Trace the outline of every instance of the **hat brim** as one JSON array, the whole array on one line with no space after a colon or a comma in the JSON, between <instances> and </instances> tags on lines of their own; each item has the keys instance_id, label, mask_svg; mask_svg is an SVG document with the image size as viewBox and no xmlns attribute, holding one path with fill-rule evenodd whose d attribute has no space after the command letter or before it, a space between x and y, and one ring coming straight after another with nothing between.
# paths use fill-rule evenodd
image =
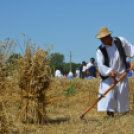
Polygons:
<instances>
[{"instance_id":1,"label":"hat brim","mask_svg":"<svg viewBox=\"0 0 134 134\"><path fill-rule=\"evenodd\" d=\"M114 32L109 32L107 33L99 34L95 37L98 38L102 38L107 36L113 33Z\"/></svg>"}]
</instances>

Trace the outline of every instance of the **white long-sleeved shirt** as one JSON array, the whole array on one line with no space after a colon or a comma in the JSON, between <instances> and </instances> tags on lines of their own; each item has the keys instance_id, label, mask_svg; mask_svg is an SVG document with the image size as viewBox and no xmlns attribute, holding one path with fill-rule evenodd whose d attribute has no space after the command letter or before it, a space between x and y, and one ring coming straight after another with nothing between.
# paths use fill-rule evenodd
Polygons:
<instances>
[{"instance_id":1,"label":"white long-sleeved shirt","mask_svg":"<svg viewBox=\"0 0 134 134\"><path fill-rule=\"evenodd\" d=\"M82 72L85 72L87 69L87 65L83 65Z\"/></svg>"},{"instance_id":2,"label":"white long-sleeved shirt","mask_svg":"<svg viewBox=\"0 0 134 134\"><path fill-rule=\"evenodd\" d=\"M76 77L79 78L80 76L80 70L76 70Z\"/></svg>"},{"instance_id":3,"label":"white long-sleeved shirt","mask_svg":"<svg viewBox=\"0 0 134 134\"><path fill-rule=\"evenodd\" d=\"M101 51L101 50L98 49L96 53L97 60L98 64L99 70L102 76L110 76L110 74L112 71L116 71L117 72L117 76L121 76L126 70L126 66L123 61L121 57L120 56L119 52L115 45L114 40L115 40L117 39L113 38L112 46L102 44L102 47L106 47L107 53L108 53L109 61L109 66L108 68L105 64L104 66L104 57ZM121 40L123 48L124 48L126 55L126 56L130 57L134 57L134 46L130 43L124 38L123 37L119 37L120 41Z\"/></svg>"},{"instance_id":4,"label":"white long-sleeved shirt","mask_svg":"<svg viewBox=\"0 0 134 134\"><path fill-rule=\"evenodd\" d=\"M88 69L94 65L92 63L88 63L87 65L87 69Z\"/></svg>"},{"instance_id":5,"label":"white long-sleeved shirt","mask_svg":"<svg viewBox=\"0 0 134 134\"><path fill-rule=\"evenodd\" d=\"M69 72L68 76L73 76L73 73L71 72Z\"/></svg>"},{"instance_id":6,"label":"white long-sleeved shirt","mask_svg":"<svg viewBox=\"0 0 134 134\"><path fill-rule=\"evenodd\" d=\"M55 75L55 77L61 77L61 71L60 70L56 70Z\"/></svg>"}]
</instances>

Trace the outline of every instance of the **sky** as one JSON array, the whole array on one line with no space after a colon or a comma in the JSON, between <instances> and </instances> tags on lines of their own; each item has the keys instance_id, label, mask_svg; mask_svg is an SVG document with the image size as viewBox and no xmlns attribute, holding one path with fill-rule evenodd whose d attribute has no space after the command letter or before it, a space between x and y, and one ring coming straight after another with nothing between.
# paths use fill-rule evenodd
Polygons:
<instances>
[{"instance_id":1,"label":"sky","mask_svg":"<svg viewBox=\"0 0 134 134\"><path fill-rule=\"evenodd\" d=\"M5 38L10 38L10 40L17 38L19 41L22 48L25 42L28 38L32 40L32 43L36 43L36 46L40 46L44 51L45 49L44 44L49 44L54 45L54 49L50 53L55 53L57 52L64 55L65 59L65 62L70 62L70 50L72 55L71 60L75 63L80 63L83 61L90 62L90 58L93 57L96 59L96 51L98 47L101 43L100 40L95 38L99 31L100 27L106 27L113 32L112 37L123 37L127 39L131 43L134 45L134 0L111 0L113 1L107 0L0 0L0 40L4 41ZM15 52L22 53L22 51L18 45L15 49ZM21 33L21 32L25 33L25 38Z\"/></svg>"}]
</instances>

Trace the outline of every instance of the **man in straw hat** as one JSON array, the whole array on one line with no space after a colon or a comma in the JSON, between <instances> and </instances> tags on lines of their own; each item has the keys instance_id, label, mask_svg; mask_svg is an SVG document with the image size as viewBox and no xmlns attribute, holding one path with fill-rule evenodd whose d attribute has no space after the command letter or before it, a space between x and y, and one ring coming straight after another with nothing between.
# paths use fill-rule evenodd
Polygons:
<instances>
[{"instance_id":1,"label":"man in straw hat","mask_svg":"<svg viewBox=\"0 0 134 134\"><path fill-rule=\"evenodd\" d=\"M100 84L99 91L99 93L103 94L114 82L114 79L111 77L115 77L117 79L125 72L127 68L126 65L126 57L134 57L134 46L129 43L124 37L114 38L111 36L112 32L111 32L106 28L108 27L104 27L100 29L98 34L95 38L99 38L102 44L101 44L97 50L96 54L98 63L98 67L100 72L100 75L102 80ZM126 75L113 89L108 92L106 96L101 99L98 103L98 111L107 111L107 115L110 116L114 117L114 113L123 113L128 111L129 109L129 94L128 79Z\"/></svg>"}]
</instances>

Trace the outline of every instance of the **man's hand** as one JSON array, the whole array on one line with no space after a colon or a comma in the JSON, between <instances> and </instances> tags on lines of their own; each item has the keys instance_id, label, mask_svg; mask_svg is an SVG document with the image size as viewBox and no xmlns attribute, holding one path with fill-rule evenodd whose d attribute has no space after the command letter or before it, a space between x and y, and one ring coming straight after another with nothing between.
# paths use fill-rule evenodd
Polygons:
<instances>
[{"instance_id":1,"label":"man's hand","mask_svg":"<svg viewBox=\"0 0 134 134\"><path fill-rule=\"evenodd\" d=\"M113 70L110 74L111 77L116 77L116 74L118 74L114 71Z\"/></svg>"}]
</instances>

